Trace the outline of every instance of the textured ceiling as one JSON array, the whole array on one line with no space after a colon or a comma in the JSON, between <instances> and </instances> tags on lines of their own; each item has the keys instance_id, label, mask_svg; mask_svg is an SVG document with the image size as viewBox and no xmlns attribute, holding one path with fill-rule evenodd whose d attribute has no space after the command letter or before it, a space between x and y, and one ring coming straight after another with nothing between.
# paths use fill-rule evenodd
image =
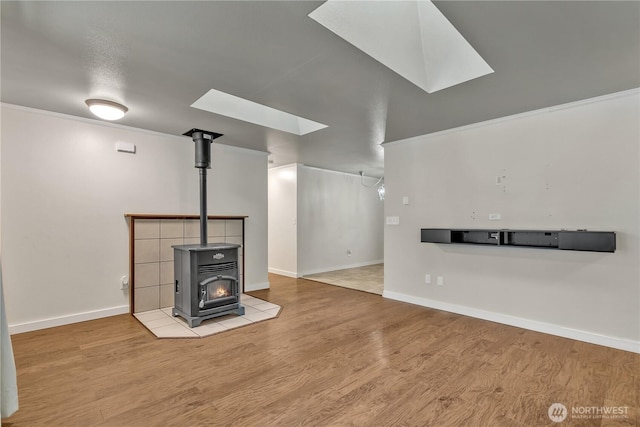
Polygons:
<instances>
[{"instance_id":1,"label":"textured ceiling","mask_svg":"<svg viewBox=\"0 0 640 427\"><path fill-rule=\"evenodd\" d=\"M177 135L195 127L225 134L216 142L270 152L274 166L295 162L353 173L363 169L369 176L383 174L383 152L379 144L517 113L640 87L640 3L635 1L530 1L455 1L434 3L496 72L443 90L428 94L306 16L323 2L312 1L158 2L21 2L1 1L1 102L91 118L83 100L102 97L125 103L130 111L120 124ZM330 127L301 137L191 108L192 103L212 88L326 124Z\"/></svg>"}]
</instances>

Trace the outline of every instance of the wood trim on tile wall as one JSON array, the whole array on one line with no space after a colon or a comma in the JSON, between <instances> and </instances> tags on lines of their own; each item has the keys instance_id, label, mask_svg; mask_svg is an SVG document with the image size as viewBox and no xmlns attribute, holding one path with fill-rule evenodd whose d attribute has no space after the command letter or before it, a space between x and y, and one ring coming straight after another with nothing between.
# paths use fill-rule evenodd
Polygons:
<instances>
[{"instance_id":1,"label":"wood trim on tile wall","mask_svg":"<svg viewBox=\"0 0 640 427\"><path fill-rule=\"evenodd\" d=\"M199 215L191 214L137 214L127 213L123 215L127 218L138 219L198 219L201 217ZM208 215L206 218L214 220L219 219L223 220L230 219L241 219L243 220L249 217L247 216L236 216L226 215L222 216L216 215Z\"/></svg>"},{"instance_id":2,"label":"wood trim on tile wall","mask_svg":"<svg viewBox=\"0 0 640 427\"><path fill-rule=\"evenodd\" d=\"M155 220L168 219L173 220L200 219L200 215L188 214L140 214L126 213L124 215L129 225L129 310L130 314L134 314L135 300L135 294L134 290L135 282L135 220L140 219ZM224 216L216 215L207 215L208 220L242 220L242 247L243 251L242 274L243 279L241 292L244 292L245 278L245 259L246 255L245 246L245 220L249 216L236 216L228 215Z\"/></svg>"},{"instance_id":3,"label":"wood trim on tile wall","mask_svg":"<svg viewBox=\"0 0 640 427\"><path fill-rule=\"evenodd\" d=\"M129 311L131 315L135 312L133 310L135 302L135 297L133 289L133 282L135 267L134 261L135 245L134 246L135 238L135 218L131 216L125 215L125 217L129 225L129 287Z\"/></svg>"}]
</instances>

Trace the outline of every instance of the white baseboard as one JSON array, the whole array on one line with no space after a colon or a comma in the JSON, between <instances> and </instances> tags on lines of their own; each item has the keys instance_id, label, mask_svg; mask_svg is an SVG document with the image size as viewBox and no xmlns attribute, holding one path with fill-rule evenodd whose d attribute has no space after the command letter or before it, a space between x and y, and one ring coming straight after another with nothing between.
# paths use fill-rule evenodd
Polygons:
<instances>
[{"instance_id":1,"label":"white baseboard","mask_svg":"<svg viewBox=\"0 0 640 427\"><path fill-rule=\"evenodd\" d=\"M355 268L373 265L379 264L383 264L385 260L375 260L373 261L368 261L352 264L337 266L324 267L320 269L315 269L306 271L302 273L303 274L297 277L303 277L307 275L322 273L346 269Z\"/></svg>"},{"instance_id":2,"label":"white baseboard","mask_svg":"<svg viewBox=\"0 0 640 427\"><path fill-rule=\"evenodd\" d=\"M636 341L623 338L612 337L586 331L578 330L548 323L531 320L503 314L424 298L384 290L383 297L409 303L481 319L557 336L618 349L636 353L640 353L640 341Z\"/></svg>"},{"instance_id":3,"label":"white baseboard","mask_svg":"<svg viewBox=\"0 0 640 427\"><path fill-rule=\"evenodd\" d=\"M59 326L87 321L117 315L129 313L129 305L124 305L115 307L79 313L57 317L16 324L8 325L8 328L10 335L44 329Z\"/></svg>"},{"instance_id":4,"label":"white baseboard","mask_svg":"<svg viewBox=\"0 0 640 427\"><path fill-rule=\"evenodd\" d=\"M245 284L244 287L244 292L248 292L267 289L271 288L269 282L265 282L263 283Z\"/></svg>"},{"instance_id":5,"label":"white baseboard","mask_svg":"<svg viewBox=\"0 0 640 427\"><path fill-rule=\"evenodd\" d=\"M297 278L300 277L296 272L292 272L275 268L269 267L267 272L280 275L293 278Z\"/></svg>"}]
</instances>

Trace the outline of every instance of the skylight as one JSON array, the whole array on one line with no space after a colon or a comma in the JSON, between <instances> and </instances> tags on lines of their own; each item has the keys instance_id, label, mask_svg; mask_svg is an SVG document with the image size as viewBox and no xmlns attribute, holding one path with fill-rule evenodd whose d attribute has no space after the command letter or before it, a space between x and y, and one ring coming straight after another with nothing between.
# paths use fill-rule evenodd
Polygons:
<instances>
[{"instance_id":1,"label":"skylight","mask_svg":"<svg viewBox=\"0 0 640 427\"><path fill-rule=\"evenodd\" d=\"M430 0L362 1L328 0L312 12L308 16L384 65L429 93L444 89L494 72L493 70L438 9Z\"/></svg>"},{"instance_id":2,"label":"skylight","mask_svg":"<svg viewBox=\"0 0 640 427\"><path fill-rule=\"evenodd\" d=\"M212 89L190 105L192 107L228 117L286 132L302 136L315 131L328 127L329 126L316 122L282 111L232 95L213 89Z\"/></svg>"}]
</instances>

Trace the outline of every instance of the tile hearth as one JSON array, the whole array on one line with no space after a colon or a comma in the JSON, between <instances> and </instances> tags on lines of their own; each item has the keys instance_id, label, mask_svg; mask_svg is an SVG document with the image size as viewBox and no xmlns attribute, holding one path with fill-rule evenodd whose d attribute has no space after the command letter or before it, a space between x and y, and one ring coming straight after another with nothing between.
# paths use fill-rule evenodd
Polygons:
<instances>
[{"instance_id":1,"label":"tile hearth","mask_svg":"<svg viewBox=\"0 0 640 427\"><path fill-rule=\"evenodd\" d=\"M149 331L159 338L201 338L232 329L271 319L277 317L282 307L277 305L242 293L241 303L245 308L245 314L241 316L233 315L228 315L203 321L199 327L190 328L184 319L172 316L172 306L133 314Z\"/></svg>"}]
</instances>

